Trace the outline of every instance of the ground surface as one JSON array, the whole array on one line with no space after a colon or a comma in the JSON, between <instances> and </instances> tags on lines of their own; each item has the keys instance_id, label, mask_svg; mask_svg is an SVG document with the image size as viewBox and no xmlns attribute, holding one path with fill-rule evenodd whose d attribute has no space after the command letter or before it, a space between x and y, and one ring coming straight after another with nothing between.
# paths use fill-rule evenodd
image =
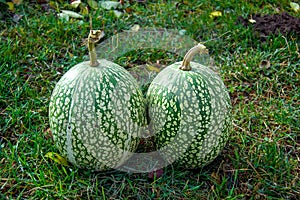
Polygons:
<instances>
[{"instance_id":1,"label":"ground surface","mask_svg":"<svg viewBox=\"0 0 300 200\"><path fill-rule=\"evenodd\" d=\"M9 12L1 5L0 42L0 128L1 132L0 143L0 199L7 199L297 199L300 194L300 160L299 117L300 113L299 60L299 26L295 23L280 23L275 29L264 31L260 26L269 17L259 17L286 13L299 19L300 15L292 10L288 1L282 0L254 1L229 1L158 1L132 2L125 1L124 8L118 8L123 14L118 19L114 13L100 8L91 9L93 26L105 30L107 39L115 34L131 28L135 23L143 27L161 27L171 29L184 30L185 34L196 41L205 41L214 63L230 93L233 106L233 128L229 142L218 158L202 169L194 170L185 170L180 166L170 166L163 169L159 178L149 178L147 174L131 174L115 171L99 173L78 169L72 165L64 166L44 156L49 152L58 152L52 139L48 119L48 106L51 93L56 83L65 72L76 64L86 59L87 51L84 41L90 27L89 18L83 9L73 9L64 1L37 1L42 3L35 3L15 5L14 12ZM140 51L130 53L114 61L125 67L148 64L153 68L170 64L181 58L168 52L152 50L150 52ZM61 20L56 15L62 9L69 9L85 15L84 19ZM213 11L220 11L223 16L212 16ZM256 19L256 24L250 23L246 19Z\"/></svg>"},{"instance_id":2,"label":"ground surface","mask_svg":"<svg viewBox=\"0 0 300 200\"><path fill-rule=\"evenodd\" d=\"M266 39L266 37L272 34L279 35L277 34L282 34L286 35L287 34L294 33L299 35L300 33L300 18L295 17L285 12L278 14L271 14L273 15L268 14L264 15L258 14L252 15L252 19L256 21L252 23L247 18L239 17L238 20L241 23L245 26L250 26L248 25L253 24L254 30L260 35L262 40Z\"/></svg>"}]
</instances>

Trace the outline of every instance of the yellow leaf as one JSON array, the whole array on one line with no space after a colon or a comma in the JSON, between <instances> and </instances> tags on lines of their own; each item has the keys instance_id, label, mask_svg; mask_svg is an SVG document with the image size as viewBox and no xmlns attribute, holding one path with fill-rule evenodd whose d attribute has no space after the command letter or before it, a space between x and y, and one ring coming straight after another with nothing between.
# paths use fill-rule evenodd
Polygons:
<instances>
[{"instance_id":1,"label":"yellow leaf","mask_svg":"<svg viewBox=\"0 0 300 200\"><path fill-rule=\"evenodd\" d=\"M82 7L80 13L83 15L88 15L89 14L89 10L88 7Z\"/></svg>"},{"instance_id":2,"label":"yellow leaf","mask_svg":"<svg viewBox=\"0 0 300 200\"><path fill-rule=\"evenodd\" d=\"M59 6L58 2L54 1L50 1L49 4L50 7L55 9L59 9Z\"/></svg>"},{"instance_id":3,"label":"yellow leaf","mask_svg":"<svg viewBox=\"0 0 300 200\"><path fill-rule=\"evenodd\" d=\"M68 54L69 52L69 57L72 58L75 56L71 53L69 51Z\"/></svg>"},{"instance_id":4,"label":"yellow leaf","mask_svg":"<svg viewBox=\"0 0 300 200\"><path fill-rule=\"evenodd\" d=\"M294 12L295 10L296 13L299 12L300 8L299 4L292 2L290 2L290 5Z\"/></svg>"},{"instance_id":5,"label":"yellow leaf","mask_svg":"<svg viewBox=\"0 0 300 200\"><path fill-rule=\"evenodd\" d=\"M45 156L45 157L49 158L55 162L56 162L62 165L67 166L69 165L67 160L65 158L58 154L54 152L48 152Z\"/></svg>"},{"instance_id":6,"label":"yellow leaf","mask_svg":"<svg viewBox=\"0 0 300 200\"><path fill-rule=\"evenodd\" d=\"M8 8L10 11L14 11L14 3L12 2L7 2L6 4L10 7Z\"/></svg>"},{"instance_id":7,"label":"yellow leaf","mask_svg":"<svg viewBox=\"0 0 300 200\"><path fill-rule=\"evenodd\" d=\"M160 69L154 66L150 65L148 65L147 68L148 70L158 72L156 73L160 72Z\"/></svg>"},{"instance_id":8,"label":"yellow leaf","mask_svg":"<svg viewBox=\"0 0 300 200\"><path fill-rule=\"evenodd\" d=\"M218 11L214 11L210 13L210 17L213 18L222 16L222 12Z\"/></svg>"}]
</instances>

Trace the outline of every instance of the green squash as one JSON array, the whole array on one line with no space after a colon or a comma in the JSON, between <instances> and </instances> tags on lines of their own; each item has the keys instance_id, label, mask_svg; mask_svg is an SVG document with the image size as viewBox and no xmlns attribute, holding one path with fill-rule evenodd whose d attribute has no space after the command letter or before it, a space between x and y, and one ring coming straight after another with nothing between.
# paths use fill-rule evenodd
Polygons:
<instances>
[{"instance_id":1,"label":"green squash","mask_svg":"<svg viewBox=\"0 0 300 200\"><path fill-rule=\"evenodd\" d=\"M65 73L56 85L50 99L49 114L50 127L56 144L61 152L70 162L79 167L95 170L104 170L112 168L116 168L124 163L130 157L137 147L142 126L146 125L145 110L145 104L143 96L135 79L122 67L112 62L103 59L97 60L94 43L100 38L101 31L91 31L88 40L88 44L90 55L90 62L83 62L75 66Z\"/></svg>"},{"instance_id":2,"label":"green squash","mask_svg":"<svg viewBox=\"0 0 300 200\"><path fill-rule=\"evenodd\" d=\"M150 125L151 130L155 137L157 148L168 163L176 163L190 169L202 167L212 161L220 152L224 147L229 137L230 126L231 122L231 104L229 95L223 82L217 74L207 67L191 61L194 54L204 51L207 51L204 45L199 44L188 52L184 58L183 62L177 62L167 67L156 76L148 88L147 95L149 116L151 120Z\"/></svg>"}]
</instances>

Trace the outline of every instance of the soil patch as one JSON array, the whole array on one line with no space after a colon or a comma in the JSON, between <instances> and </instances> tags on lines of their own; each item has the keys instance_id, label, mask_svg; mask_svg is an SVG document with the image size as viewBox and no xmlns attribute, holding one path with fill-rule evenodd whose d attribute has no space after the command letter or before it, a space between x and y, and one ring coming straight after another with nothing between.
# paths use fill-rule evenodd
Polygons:
<instances>
[{"instance_id":1,"label":"soil patch","mask_svg":"<svg viewBox=\"0 0 300 200\"><path fill-rule=\"evenodd\" d=\"M246 27L251 26L253 26L254 30L259 33L260 37L263 38L270 35L277 35L280 33L284 35L292 34L293 33L297 35L300 35L300 18L295 17L285 12L284 13L271 15L266 15L256 14L252 16L252 19L256 21L255 23L251 23L248 18L246 19L242 17L238 17L238 23L242 24Z\"/></svg>"}]
</instances>

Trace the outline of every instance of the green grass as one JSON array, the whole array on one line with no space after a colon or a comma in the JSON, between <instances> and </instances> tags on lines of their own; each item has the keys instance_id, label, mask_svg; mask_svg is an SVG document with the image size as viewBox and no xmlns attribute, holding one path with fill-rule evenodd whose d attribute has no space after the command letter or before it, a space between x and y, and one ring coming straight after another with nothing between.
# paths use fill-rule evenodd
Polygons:
<instances>
[{"instance_id":1,"label":"green grass","mask_svg":"<svg viewBox=\"0 0 300 200\"><path fill-rule=\"evenodd\" d=\"M110 11L98 10L93 13L93 26L105 29L107 38L137 23L144 27L164 27L174 29L185 29L190 37L198 41L208 41L206 45L230 93L233 106L233 126L232 135L225 149L210 165L198 170L185 170L178 166L169 166L165 168L162 177L152 180L148 179L148 174L129 174L117 171L97 173L78 169L73 166L63 166L45 157L46 152L57 152L49 130L48 115L49 98L56 83L63 74L74 65L86 59L87 50L82 41L88 34L89 28L88 16L80 24L78 20L66 22L57 19L53 11L43 11L38 4L22 5L16 8L16 13L24 15L17 24L9 18L2 19L0 26L0 128L1 132L0 143L0 199L297 199L300 194L300 130L299 126L300 104L300 73L299 38L295 35L270 36L263 43L251 28L245 28L235 22L238 16L247 16L257 13L272 14L276 12L275 8L299 16L291 11L288 1L229 1L186 1L176 4L172 1L137 3L130 5L132 13L126 13L118 20ZM143 55L128 61L120 58L121 64L130 64L129 61L136 62L142 59L146 62L154 62L158 59L164 59L172 63L173 56L160 54L156 56L152 54L148 57ZM223 16L215 19L209 17L210 12L217 10L223 11ZM260 65L265 59L271 63L269 68Z\"/></svg>"}]
</instances>

